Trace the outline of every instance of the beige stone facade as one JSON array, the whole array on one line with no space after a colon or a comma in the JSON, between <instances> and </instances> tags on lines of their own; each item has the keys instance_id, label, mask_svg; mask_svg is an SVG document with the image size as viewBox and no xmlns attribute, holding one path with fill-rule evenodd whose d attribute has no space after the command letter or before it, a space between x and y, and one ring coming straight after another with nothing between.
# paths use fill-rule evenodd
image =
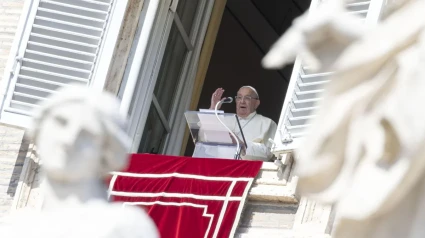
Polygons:
<instances>
[{"instance_id":1,"label":"beige stone facade","mask_svg":"<svg viewBox=\"0 0 425 238\"><path fill-rule=\"evenodd\" d=\"M24 4L24 0L2 0L0 3L0 74L2 78L7 61L17 28Z\"/></svg>"},{"instance_id":2,"label":"beige stone facade","mask_svg":"<svg viewBox=\"0 0 425 238\"><path fill-rule=\"evenodd\" d=\"M25 159L29 144L24 138L24 129L10 126L4 124L0 124L0 218L9 213L18 184L22 169L24 165ZM2 0L0 3L0 76L2 79L6 65L10 52L24 5L24 0Z\"/></svg>"},{"instance_id":3,"label":"beige stone facade","mask_svg":"<svg viewBox=\"0 0 425 238\"><path fill-rule=\"evenodd\" d=\"M283 154L282 165L278 167L275 163L267 162L263 163L261 170L254 183L249 193L247 202L240 221L239 227L235 236L240 238L269 237L289 237L293 238L298 237L313 237L317 238L324 237L329 237L333 223L333 209L329 206L321 205L297 195L296 191L297 181L297 177L292 174L292 169L294 165L294 161L289 154Z\"/></svg>"},{"instance_id":4,"label":"beige stone facade","mask_svg":"<svg viewBox=\"0 0 425 238\"><path fill-rule=\"evenodd\" d=\"M10 211L19 181L20 175L25 162L25 158L29 147L29 142L24 137L24 131L23 129L0 124L0 217L5 216Z\"/></svg>"}]
</instances>

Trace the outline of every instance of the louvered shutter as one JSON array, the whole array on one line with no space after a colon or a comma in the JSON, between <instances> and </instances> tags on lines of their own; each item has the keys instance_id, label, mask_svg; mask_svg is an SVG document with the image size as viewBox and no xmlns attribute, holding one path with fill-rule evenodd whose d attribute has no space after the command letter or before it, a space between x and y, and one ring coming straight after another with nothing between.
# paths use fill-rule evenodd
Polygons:
<instances>
[{"instance_id":1,"label":"louvered shutter","mask_svg":"<svg viewBox=\"0 0 425 238\"><path fill-rule=\"evenodd\" d=\"M316 103L320 101L324 86L329 82L329 77L333 72L313 72L297 58L291 77L278 127L275 140L277 143L276 151L289 151L297 148L300 140L305 135L305 131L309 126L309 121L315 117ZM362 22L368 24L372 24L378 20L382 6L383 0L374 0L368 1L356 0L348 4L347 8L350 14L356 14L360 16Z\"/></svg>"},{"instance_id":2,"label":"louvered shutter","mask_svg":"<svg viewBox=\"0 0 425 238\"><path fill-rule=\"evenodd\" d=\"M7 94L2 105L1 121L22 126L27 126L33 109L42 101L60 87L75 83L79 84L88 85L92 77L108 24L113 3L118 0L33 0L33 1L19 47L14 67L7 90Z\"/></svg>"}]
</instances>

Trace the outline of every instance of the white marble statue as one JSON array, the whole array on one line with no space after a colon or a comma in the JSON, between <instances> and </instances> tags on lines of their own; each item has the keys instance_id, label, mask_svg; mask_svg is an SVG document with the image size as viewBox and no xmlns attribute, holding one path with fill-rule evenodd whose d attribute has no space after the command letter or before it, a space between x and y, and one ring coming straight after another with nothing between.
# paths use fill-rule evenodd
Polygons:
<instances>
[{"instance_id":1,"label":"white marble statue","mask_svg":"<svg viewBox=\"0 0 425 238\"><path fill-rule=\"evenodd\" d=\"M37 212L31 211L16 214L0 226L0 236L10 238L14 237L73 238L153 238L158 237L158 233L153 222L141 208L127 207L123 208L121 204L108 204L107 199L107 189L104 184L103 179L107 176L108 172L121 170L127 163L127 153L130 141L125 132L126 120L119 113L119 105L118 100L108 93L98 93L91 91L85 87L71 86L57 93L40 108L34 118L34 123L31 133L39 156L43 163L42 170L45 178L43 182L44 200L42 210Z\"/></svg>"},{"instance_id":2,"label":"white marble statue","mask_svg":"<svg viewBox=\"0 0 425 238\"><path fill-rule=\"evenodd\" d=\"M310 66L335 72L325 90L322 102L306 138L296 153L296 173L299 177L298 188L301 194L325 203L334 204L337 210L333 236L348 238L360 237L389 238L414 238L425 237L425 227L422 223L425 219L425 108L421 106L425 99L425 0L397 0L381 1L387 4L381 16L381 22L368 29L356 24L355 17L345 12L343 1L331 0L312 13L304 15L297 19L292 27L275 45L263 60L263 65L268 68L278 68L292 61L297 54Z\"/></svg>"}]
</instances>

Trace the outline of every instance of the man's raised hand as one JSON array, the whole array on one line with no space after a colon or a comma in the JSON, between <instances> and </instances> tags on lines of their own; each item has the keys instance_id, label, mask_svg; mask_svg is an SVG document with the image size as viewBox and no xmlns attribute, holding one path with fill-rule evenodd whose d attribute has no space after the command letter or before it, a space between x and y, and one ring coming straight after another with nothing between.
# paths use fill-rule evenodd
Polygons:
<instances>
[{"instance_id":1,"label":"man's raised hand","mask_svg":"<svg viewBox=\"0 0 425 238\"><path fill-rule=\"evenodd\" d=\"M217 88L213 94L212 93L211 102L210 109L214 110L216 105L222 98L222 96L225 90L222 88ZM220 106L216 109L220 109L221 105L218 105Z\"/></svg>"}]
</instances>

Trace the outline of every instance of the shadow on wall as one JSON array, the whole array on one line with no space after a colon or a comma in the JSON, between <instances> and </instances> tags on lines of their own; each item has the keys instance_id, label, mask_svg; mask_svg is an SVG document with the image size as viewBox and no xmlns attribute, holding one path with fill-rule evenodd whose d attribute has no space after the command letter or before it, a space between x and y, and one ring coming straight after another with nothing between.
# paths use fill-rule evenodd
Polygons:
<instances>
[{"instance_id":1,"label":"shadow on wall","mask_svg":"<svg viewBox=\"0 0 425 238\"><path fill-rule=\"evenodd\" d=\"M4 161L10 162L14 162L13 166L8 167L8 171L3 171L9 174L10 179L8 186L7 193L12 199L16 193L16 189L18 185L20 177L27 155L28 149L29 151L30 142L24 134L23 129L17 129L11 127L10 129L14 129L16 130L8 130L9 133L6 132L3 136L7 137L5 144L3 144L4 148L3 152L5 153L0 159Z\"/></svg>"}]
</instances>

